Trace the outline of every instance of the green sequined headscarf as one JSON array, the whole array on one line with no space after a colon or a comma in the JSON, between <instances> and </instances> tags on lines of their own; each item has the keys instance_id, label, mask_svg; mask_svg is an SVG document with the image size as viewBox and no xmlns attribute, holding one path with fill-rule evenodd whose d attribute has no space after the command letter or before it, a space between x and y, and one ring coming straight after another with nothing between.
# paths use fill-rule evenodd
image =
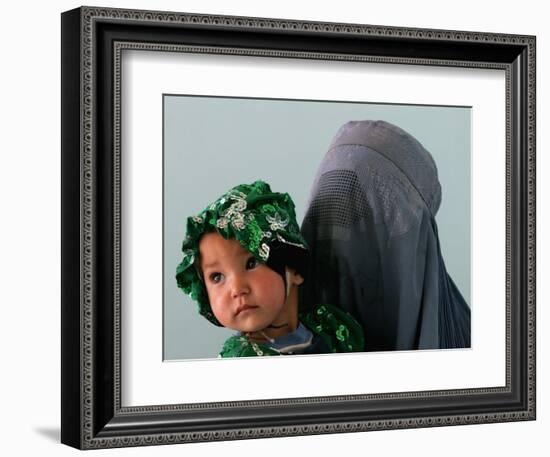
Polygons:
<instances>
[{"instance_id":1,"label":"green sequined headscarf","mask_svg":"<svg viewBox=\"0 0 550 457\"><path fill-rule=\"evenodd\" d=\"M199 273L197 263L199 256L198 248L200 239L203 234L215 231L226 239L236 239L242 246L259 260L270 266L283 263L294 268L304 276L308 247L301 234L296 218L294 204L289 194L272 192L269 185L262 181L257 181L249 185L243 184L231 189L197 215L187 218L187 232L182 246L183 258L176 271L177 285L198 304L199 313L216 325L221 326L212 312L204 283Z\"/></svg>"}]
</instances>

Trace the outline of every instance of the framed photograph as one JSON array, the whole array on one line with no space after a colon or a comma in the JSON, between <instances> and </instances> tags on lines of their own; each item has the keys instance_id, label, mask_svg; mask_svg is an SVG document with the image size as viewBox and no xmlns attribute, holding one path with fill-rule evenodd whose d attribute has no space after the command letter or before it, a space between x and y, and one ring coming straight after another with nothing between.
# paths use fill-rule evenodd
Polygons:
<instances>
[{"instance_id":1,"label":"framed photograph","mask_svg":"<svg viewBox=\"0 0 550 457\"><path fill-rule=\"evenodd\" d=\"M62 443L86 449L528 420L535 417L535 37L486 33L84 7L62 13Z\"/></svg>"}]
</instances>

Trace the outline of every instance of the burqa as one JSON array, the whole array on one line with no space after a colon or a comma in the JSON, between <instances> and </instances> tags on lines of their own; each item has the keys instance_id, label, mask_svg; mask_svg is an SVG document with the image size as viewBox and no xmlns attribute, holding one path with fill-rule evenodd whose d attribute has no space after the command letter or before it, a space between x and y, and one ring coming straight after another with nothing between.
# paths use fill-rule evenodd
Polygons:
<instances>
[{"instance_id":1,"label":"burqa","mask_svg":"<svg viewBox=\"0 0 550 457\"><path fill-rule=\"evenodd\" d=\"M366 349L372 351L447 348L464 348L470 346L470 309L446 270L441 252L435 215L441 203L441 189L435 163L429 152L412 136L395 125L381 121L352 121L341 127L319 167L313 186L302 227L303 234L310 247L309 280L301 288L301 303L328 303L340 306L360 322L364 330Z\"/></svg>"}]
</instances>

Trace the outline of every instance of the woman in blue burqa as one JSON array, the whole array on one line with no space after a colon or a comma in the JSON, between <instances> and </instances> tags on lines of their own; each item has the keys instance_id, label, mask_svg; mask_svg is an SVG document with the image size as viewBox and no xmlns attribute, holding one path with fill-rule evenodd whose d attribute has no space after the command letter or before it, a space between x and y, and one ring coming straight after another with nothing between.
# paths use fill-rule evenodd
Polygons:
<instances>
[{"instance_id":1,"label":"woman in blue burqa","mask_svg":"<svg viewBox=\"0 0 550 457\"><path fill-rule=\"evenodd\" d=\"M319 167L313 186L302 227L303 234L311 249L310 266L310 281L302 286L302 301L308 303L328 303L337 304L354 316L362 325L365 335L365 347L370 351L448 348L470 348L470 309L446 269L441 252L435 216L441 203L441 189L434 160L428 151L412 136L395 125L381 121L352 121L340 128Z\"/></svg>"}]
</instances>

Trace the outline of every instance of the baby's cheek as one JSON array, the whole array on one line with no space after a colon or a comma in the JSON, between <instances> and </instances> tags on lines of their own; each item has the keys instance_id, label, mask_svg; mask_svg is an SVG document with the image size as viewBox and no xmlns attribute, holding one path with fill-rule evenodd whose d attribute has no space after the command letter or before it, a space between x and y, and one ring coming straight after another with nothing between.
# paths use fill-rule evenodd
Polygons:
<instances>
[{"instance_id":1,"label":"baby's cheek","mask_svg":"<svg viewBox=\"0 0 550 457\"><path fill-rule=\"evenodd\" d=\"M214 299L210 301L212 310L216 318L223 324L222 320L227 322L230 312L228 305L224 300L219 297L214 297Z\"/></svg>"},{"instance_id":2,"label":"baby's cheek","mask_svg":"<svg viewBox=\"0 0 550 457\"><path fill-rule=\"evenodd\" d=\"M278 302L284 299L285 293L284 282L278 277L270 278L265 280L264 286L264 290L266 290L268 295L271 300Z\"/></svg>"}]
</instances>

